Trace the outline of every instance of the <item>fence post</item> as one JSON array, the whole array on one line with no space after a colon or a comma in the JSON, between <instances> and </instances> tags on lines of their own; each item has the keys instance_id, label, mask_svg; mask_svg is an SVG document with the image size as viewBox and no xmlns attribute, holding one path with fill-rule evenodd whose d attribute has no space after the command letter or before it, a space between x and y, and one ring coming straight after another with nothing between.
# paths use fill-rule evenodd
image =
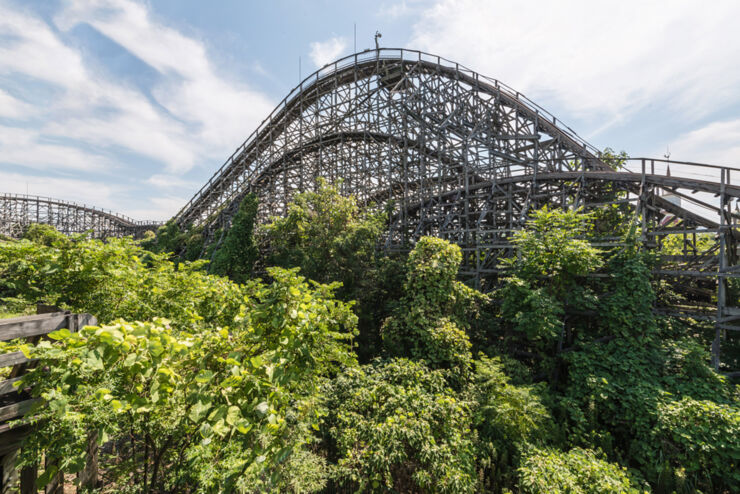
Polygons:
<instances>
[{"instance_id":1,"label":"fence post","mask_svg":"<svg viewBox=\"0 0 740 494\"><path fill-rule=\"evenodd\" d=\"M15 492L15 485L17 481L17 471L15 467L18 454L17 448L16 450L9 452L0 458L0 494L10 494Z\"/></svg>"},{"instance_id":2,"label":"fence post","mask_svg":"<svg viewBox=\"0 0 740 494\"><path fill-rule=\"evenodd\" d=\"M83 470L78 475L79 485L78 492L84 492L99 487L98 464L99 447L98 444L98 435L97 431L88 433L86 464Z\"/></svg>"},{"instance_id":3,"label":"fence post","mask_svg":"<svg viewBox=\"0 0 740 494\"><path fill-rule=\"evenodd\" d=\"M39 491L36 487L36 480L38 477L38 465L27 467L21 468L20 479L20 494L35 494Z\"/></svg>"},{"instance_id":4,"label":"fence post","mask_svg":"<svg viewBox=\"0 0 740 494\"><path fill-rule=\"evenodd\" d=\"M52 468L55 468L57 471L46 486L44 490L45 494L64 494L64 483L63 472L59 469L57 461L47 457L45 460L45 468L47 471Z\"/></svg>"}]
</instances>

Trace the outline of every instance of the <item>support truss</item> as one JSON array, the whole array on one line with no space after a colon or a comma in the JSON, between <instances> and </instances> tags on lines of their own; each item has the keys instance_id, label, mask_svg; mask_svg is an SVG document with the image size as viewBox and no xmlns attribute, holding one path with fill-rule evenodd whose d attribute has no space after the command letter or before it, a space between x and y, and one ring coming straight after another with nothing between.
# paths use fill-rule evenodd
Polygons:
<instances>
[{"instance_id":1,"label":"support truss","mask_svg":"<svg viewBox=\"0 0 740 494\"><path fill-rule=\"evenodd\" d=\"M39 223L52 225L59 231L67 235L87 233L94 238L119 237L129 235L137 236L148 230L155 230L163 223L159 222L146 222L136 221L123 215L85 205L78 204L45 197L15 194L1 194L0 199L0 234L15 238L22 236L28 226L34 223Z\"/></svg>"}]
</instances>

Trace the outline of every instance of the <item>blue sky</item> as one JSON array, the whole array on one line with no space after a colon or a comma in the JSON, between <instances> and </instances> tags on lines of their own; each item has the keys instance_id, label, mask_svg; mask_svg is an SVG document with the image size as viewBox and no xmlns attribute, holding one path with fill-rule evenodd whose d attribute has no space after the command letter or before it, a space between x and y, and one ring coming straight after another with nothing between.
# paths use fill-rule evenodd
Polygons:
<instances>
[{"instance_id":1,"label":"blue sky","mask_svg":"<svg viewBox=\"0 0 740 494\"><path fill-rule=\"evenodd\" d=\"M83 202L125 213L138 219L166 219L177 211L299 80L299 57L304 78L323 64L353 51L353 23L357 24L357 50L370 48L376 28L382 32L381 46L420 49L455 60L483 74L497 78L532 98L598 148L609 146L636 156L662 156L669 146L672 159L711 162L740 167L740 34L736 25L740 15L740 2L718 0L703 8L696 1L601 1L518 2L491 0L256 2L237 1L119 0L41 1L0 0L0 192L30 193Z\"/></svg>"}]
</instances>

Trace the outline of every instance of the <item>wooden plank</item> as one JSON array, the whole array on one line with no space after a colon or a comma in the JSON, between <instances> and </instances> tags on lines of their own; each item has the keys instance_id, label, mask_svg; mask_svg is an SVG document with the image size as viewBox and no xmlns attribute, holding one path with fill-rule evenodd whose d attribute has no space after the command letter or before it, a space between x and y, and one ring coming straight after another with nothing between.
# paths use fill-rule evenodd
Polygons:
<instances>
[{"instance_id":1,"label":"wooden plank","mask_svg":"<svg viewBox=\"0 0 740 494\"><path fill-rule=\"evenodd\" d=\"M21 469L20 478L20 494L37 494L36 480L38 476L38 467L39 466L35 465L31 467L25 467Z\"/></svg>"},{"instance_id":2,"label":"wooden plank","mask_svg":"<svg viewBox=\"0 0 740 494\"><path fill-rule=\"evenodd\" d=\"M0 456L4 455L21 446L22 440L30 433L30 427L23 425L16 426L11 428L8 424L0 425Z\"/></svg>"},{"instance_id":3,"label":"wooden plank","mask_svg":"<svg viewBox=\"0 0 740 494\"><path fill-rule=\"evenodd\" d=\"M4 421L13 419L23 415L29 411L35 403L41 400L37 398L35 399L31 399L10 405L5 406L0 408L0 421Z\"/></svg>"},{"instance_id":4,"label":"wooden plank","mask_svg":"<svg viewBox=\"0 0 740 494\"><path fill-rule=\"evenodd\" d=\"M18 449L8 453L0 458L0 494L10 494L16 492L17 476L16 463L18 455Z\"/></svg>"},{"instance_id":5,"label":"wooden plank","mask_svg":"<svg viewBox=\"0 0 740 494\"><path fill-rule=\"evenodd\" d=\"M61 329L70 325L69 314L63 313L34 315L25 317L0 320L0 341L4 341L19 338L25 338L47 334L58 329Z\"/></svg>"},{"instance_id":6,"label":"wooden plank","mask_svg":"<svg viewBox=\"0 0 740 494\"><path fill-rule=\"evenodd\" d=\"M20 376L15 378L10 379L0 382L0 396L18 391L13 385L14 382L20 380Z\"/></svg>"},{"instance_id":7,"label":"wooden plank","mask_svg":"<svg viewBox=\"0 0 740 494\"><path fill-rule=\"evenodd\" d=\"M100 487L100 483L98 467L99 454L98 435L96 431L88 433L87 443L86 462L84 469L78 475L79 484L78 493L87 492Z\"/></svg>"},{"instance_id":8,"label":"wooden plank","mask_svg":"<svg viewBox=\"0 0 740 494\"><path fill-rule=\"evenodd\" d=\"M13 352L1 355L0 356L0 368L5 367L12 366L29 362L29 360L24 356L22 352Z\"/></svg>"},{"instance_id":9,"label":"wooden plank","mask_svg":"<svg viewBox=\"0 0 740 494\"><path fill-rule=\"evenodd\" d=\"M45 494L64 494L64 482L63 473L61 470L57 470L57 472L52 478L49 483L45 486L44 491ZM52 459L47 456L45 463L45 469L48 470L51 468L58 468L58 463Z\"/></svg>"}]
</instances>

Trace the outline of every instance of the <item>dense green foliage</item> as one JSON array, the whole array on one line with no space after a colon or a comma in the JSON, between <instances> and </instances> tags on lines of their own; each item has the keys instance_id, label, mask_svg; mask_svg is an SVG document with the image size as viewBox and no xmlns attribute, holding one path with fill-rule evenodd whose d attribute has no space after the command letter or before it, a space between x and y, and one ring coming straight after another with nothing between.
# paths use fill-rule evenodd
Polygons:
<instances>
[{"instance_id":1,"label":"dense green foliage","mask_svg":"<svg viewBox=\"0 0 740 494\"><path fill-rule=\"evenodd\" d=\"M340 194L338 185L330 185L320 179L316 190L296 195L285 216L275 218L258 233L265 259L262 264L289 268L298 267L303 275L310 279L321 282L339 281L343 284L337 291L337 297L345 301L355 301L359 319L358 354L363 361L369 361L380 349L380 325L389 312L394 300L398 298L403 281L403 260L379 255L378 248L388 216L382 212L369 213L359 207L354 197L345 197Z\"/></svg>"},{"instance_id":2,"label":"dense green foliage","mask_svg":"<svg viewBox=\"0 0 740 494\"><path fill-rule=\"evenodd\" d=\"M461 256L459 247L440 239L425 237L420 240L409 256L407 264L407 278L404 287L404 295L394 313L383 323L382 334L385 350L392 355L406 356L426 362L429 367L447 369L463 375L469 372L471 359L469 339L465 331L469 325L466 319L475 317L476 293L455 279Z\"/></svg>"},{"instance_id":3,"label":"dense green foliage","mask_svg":"<svg viewBox=\"0 0 740 494\"><path fill-rule=\"evenodd\" d=\"M217 247L210 265L210 272L217 274L227 276L234 281L240 283L246 282L250 276L258 255L258 251L254 236L254 230L257 213L258 200L255 194L247 194L242 201L237 212L232 220L231 228L226 232L222 245Z\"/></svg>"},{"instance_id":4,"label":"dense green foliage","mask_svg":"<svg viewBox=\"0 0 740 494\"><path fill-rule=\"evenodd\" d=\"M593 451L576 448L565 453L551 450L534 450L528 456L519 470L521 477L520 485L523 493L536 494L599 494L608 492L630 494L639 494L640 491L636 488L623 468L599 458Z\"/></svg>"},{"instance_id":5,"label":"dense green foliage","mask_svg":"<svg viewBox=\"0 0 740 494\"><path fill-rule=\"evenodd\" d=\"M116 318L132 320L150 320L156 317L165 317L181 328L193 328L204 322L226 326L232 322L239 310L241 289L226 279L207 275L203 270L203 262L175 264L167 259L167 254L155 254L138 247L129 239L110 239L105 243L81 238L69 239L65 237L54 241L48 246L26 240L3 243L0 252L0 296L13 297L33 303L39 300L75 311L93 313L100 322L108 322Z\"/></svg>"},{"instance_id":6,"label":"dense green foliage","mask_svg":"<svg viewBox=\"0 0 740 494\"><path fill-rule=\"evenodd\" d=\"M383 231L385 214L369 214L362 212L353 197L343 197L336 187L319 180L317 191L297 194L284 217L275 218L265 229L266 242L270 246L266 265L299 267L304 275L319 282L342 281L341 293L356 295L366 286L366 275L373 265L377 244Z\"/></svg>"},{"instance_id":7,"label":"dense green foliage","mask_svg":"<svg viewBox=\"0 0 740 494\"><path fill-rule=\"evenodd\" d=\"M321 183L316 192L297 195L286 216L256 228L256 199L247 195L231 226L209 250L197 236L170 224L141 246L128 238L99 241L64 237L45 227L33 227L22 241L0 241L0 298L10 304L28 305L38 300L97 315L103 325L72 334L64 330L35 345L12 342L6 349L18 348L41 362L20 383L44 401L36 415L37 429L25 446L25 461L34 462L43 454L58 458L65 473L80 469L88 437L114 446L114 453L101 458L111 490L138 492L568 492L735 492L740 490L740 412L738 388L709 367L705 325L653 315L656 297L681 296L652 281L653 254L639 243L637 229L619 209L589 213L542 208L531 212L526 229L512 235L517 254L502 264L506 271L494 293L483 294L456 280L462 254L459 247L439 238L419 238L405 258L385 257L378 251L386 215L362 211L353 198L343 198L336 187ZM597 249L589 241L611 231L623 236L619 247ZM213 260L189 262L194 250ZM679 248L672 239L664 244L665 252ZM250 277L254 269L268 281Z\"/></svg>"},{"instance_id":8,"label":"dense green foliage","mask_svg":"<svg viewBox=\"0 0 740 494\"><path fill-rule=\"evenodd\" d=\"M470 403L461 400L449 386L442 372L430 370L421 363L399 359L349 370L334 381L328 391L330 436L336 447L337 465L335 476L338 484L362 491L387 489L398 492L412 492L421 491L455 493L474 492L476 484L475 458Z\"/></svg>"}]
</instances>

